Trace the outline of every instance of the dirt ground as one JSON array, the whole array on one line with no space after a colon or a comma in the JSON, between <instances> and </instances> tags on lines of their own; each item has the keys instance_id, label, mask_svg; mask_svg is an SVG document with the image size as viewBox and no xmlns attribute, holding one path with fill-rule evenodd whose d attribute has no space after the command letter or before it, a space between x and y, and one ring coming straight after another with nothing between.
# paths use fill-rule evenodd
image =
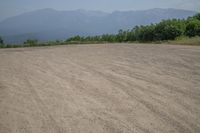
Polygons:
<instances>
[{"instance_id":1,"label":"dirt ground","mask_svg":"<svg viewBox=\"0 0 200 133\"><path fill-rule=\"evenodd\" d=\"M0 49L0 133L200 133L200 47L196 46L158 45L98 44L100 45L79 45L32 48Z\"/></svg>"}]
</instances>

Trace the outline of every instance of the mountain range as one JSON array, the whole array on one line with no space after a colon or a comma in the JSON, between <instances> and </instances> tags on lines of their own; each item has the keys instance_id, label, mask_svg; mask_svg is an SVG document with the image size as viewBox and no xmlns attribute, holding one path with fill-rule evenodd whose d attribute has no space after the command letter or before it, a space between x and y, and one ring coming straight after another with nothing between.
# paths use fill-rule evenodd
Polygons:
<instances>
[{"instance_id":1,"label":"mountain range","mask_svg":"<svg viewBox=\"0 0 200 133\"><path fill-rule=\"evenodd\" d=\"M104 12L100 11L76 10L70 11L60 11L52 9L43 9L35 11L29 12L13 17L12 17L0 22L0 34L6 43L21 43L28 39L38 39L39 41L43 41L61 39L66 39L72 36L77 35L85 36L88 35L97 35L111 33L116 33L120 29L130 29L137 25L145 25L153 23L157 23L164 19L168 19L177 18L179 19L186 18L193 15L198 12L178 9L163 9L157 8L155 9L144 10L134 11L115 11L111 13Z\"/></svg>"}]
</instances>

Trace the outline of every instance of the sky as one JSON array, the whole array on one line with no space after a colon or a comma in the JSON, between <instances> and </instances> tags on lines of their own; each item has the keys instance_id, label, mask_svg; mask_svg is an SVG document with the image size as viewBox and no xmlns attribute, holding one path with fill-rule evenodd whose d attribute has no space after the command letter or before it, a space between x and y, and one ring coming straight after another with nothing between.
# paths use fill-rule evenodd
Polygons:
<instances>
[{"instance_id":1,"label":"sky","mask_svg":"<svg viewBox=\"0 0 200 133\"><path fill-rule=\"evenodd\" d=\"M200 0L0 0L0 21L1 21L9 17L15 16L26 12L37 10L39 9L50 8L58 10L74 10L78 9L93 10L98 10L108 12L110 12L118 10L122 11L125 10L142 10L154 8L171 8L184 9L189 10L200 11Z\"/></svg>"}]
</instances>

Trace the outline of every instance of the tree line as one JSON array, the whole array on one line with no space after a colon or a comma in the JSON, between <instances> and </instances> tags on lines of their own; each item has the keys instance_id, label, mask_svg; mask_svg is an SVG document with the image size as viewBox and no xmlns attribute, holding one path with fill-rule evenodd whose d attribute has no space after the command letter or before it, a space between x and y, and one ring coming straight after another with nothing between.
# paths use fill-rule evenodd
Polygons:
<instances>
[{"instance_id":1,"label":"tree line","mask_svg":"<svg viewBox=\"0 0 200 133\"><path fill-rule=\"evenodd\" d=\"M181 36L187 36L189 37L200 36L200 13L199 13L192 17L188 17L187 19L173 19L163 20L159 23L155 24L136 26L130 30L121 30L116 34L106 34L98 36L89 36L85 37L77 36L72 37L66 40L66 42L77 42L75 41L82 42L132 42L136 41L143 42L162 41L167 40L173 40L178 37Z\"/></svg>"}]
</instances>

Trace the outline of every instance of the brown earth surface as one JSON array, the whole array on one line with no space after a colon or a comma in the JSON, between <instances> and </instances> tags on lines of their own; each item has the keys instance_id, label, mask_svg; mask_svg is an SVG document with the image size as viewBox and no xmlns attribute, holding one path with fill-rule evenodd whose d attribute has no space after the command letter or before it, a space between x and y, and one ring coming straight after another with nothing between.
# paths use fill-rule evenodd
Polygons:
<instances>
[{"instance_id":1,"label":"brown earth surface","mask_svg":"<svg viewBox=\"0 0 200 133\"><path fill-rule=\"evenodd\" d=\"M160 45L107 44L100 44L98 45L77 45L30 48L4 49L0 49L0 133L200 133L200 47L196 46Z\"/></svg>"}]
</instances>

